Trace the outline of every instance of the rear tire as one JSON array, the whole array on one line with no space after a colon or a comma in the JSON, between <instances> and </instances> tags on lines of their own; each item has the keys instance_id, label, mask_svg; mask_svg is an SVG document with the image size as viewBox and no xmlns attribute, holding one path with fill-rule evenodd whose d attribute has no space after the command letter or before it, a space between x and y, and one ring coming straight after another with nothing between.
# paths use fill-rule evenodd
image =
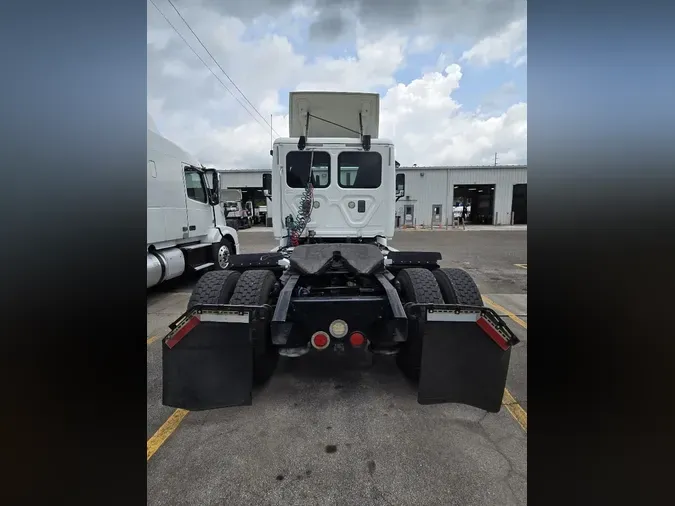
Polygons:
<instances>
[{"instance_id":1,"label":"rear tire","mask_svg":"<svg viewBox=\"0 0 675 506\"><path fill-rule=\"evenodd\" d=\"M228 303L240 276L239 272L226 270L220 271L211 271L204 274L199 280L193 291L186 308L190 309L196 305L203 304L226 304Z\"/></svg>"},{"instance_id":2,"label":"rear tire","mask_svg":"<svg viewBox=\"0 0 675 506\"><path fill-rule=\"evenodd\" d=\"M423 268L408 268L400 271L396 278L400 285L404 303L409 302L439 304L444 304L443 297L435 277L431 271ZM423 336L418 322L410 321L408 331L408 339L401 347L396 359L399 367L405 376L414 381L419 381L422 354Z\"/></svg>"},{"instance_id":3,"label":"rear tire","mask_svg":"<svg viewBox=\"0 0 675 506\"><path fill-rule=\"evenodd\" d=\"M467 272L461 269L455 268L438 269L433 273L439 286L446 304L462 304L478 306L484 306L480 292L475 282Z\"/></svg>"},{"instance_id":4,"label":"rear tire","mask_svg":"<svg viewBox=\"0 0 675 506\"><path fill-rule=\"evenodd\" d=\"M268 270L249 270L242 273L237 283L229 303L233 305L258 305L267 304L277 281L275 274ZM261 331L255 335L253 346L253 383L257 385L264 383L269 379L275 370L278 359L278 350L272 345L269 324L266 323L262 326L258 327Z\"/></svg>"}]
</instances>

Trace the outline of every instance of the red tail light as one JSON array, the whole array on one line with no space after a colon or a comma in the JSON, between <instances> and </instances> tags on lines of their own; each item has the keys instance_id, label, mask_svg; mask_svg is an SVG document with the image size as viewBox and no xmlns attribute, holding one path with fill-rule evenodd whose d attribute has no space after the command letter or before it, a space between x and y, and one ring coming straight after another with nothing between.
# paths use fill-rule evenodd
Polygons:
<instances>
[{"instance_id":1,"label":"red tail light","mask_svg":"<svg viewBox=\"0 0 675 506\"><path fill-rule=\"evenodd\" d=\"M365 342L365 338L363 334L359 332L354 332L350 335L349 339L350 343L353 347L358 347L362 346Z\"/></svg>"},{"instance_id":2,"label":"red tail light","mask_svg":"<svg viewBox=\"0 0 675 506\"><path fill-rule=\"evenodd\" d=\"M326 348L330 344L330 339L327 333L322 331L317 331L319 332L314 333L311 339L312 346L317 349L322 350Z\"/></svg>"}]
</instances>

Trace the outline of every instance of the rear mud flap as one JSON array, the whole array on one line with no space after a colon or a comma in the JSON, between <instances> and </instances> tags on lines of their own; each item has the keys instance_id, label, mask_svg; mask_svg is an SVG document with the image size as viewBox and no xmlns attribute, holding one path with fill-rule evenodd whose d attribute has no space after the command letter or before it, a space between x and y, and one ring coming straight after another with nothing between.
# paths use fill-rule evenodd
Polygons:
<instances>
[{"instance_id":1,"label":"rear mud flap","mask_svg":"<svg viewBox=\"0 0 675 506\"><path fill-rule=\"evenodd\" d=\"M489 308L474 306L440 305L410 305L406 308L410 315L421 320L423 332L423 342L418 397L419 404L454 403L466 404L490 412L498 412L501 407L508 371L512 346L518 343L518 339L499 316Z\"/></svg>"},{"instance_id":2,"label":"rear mud flap","mask_svg":"<svg viewBox=\"0 0 675 506\"><path fill-rule=\"evenodd\" d=\"M171 325L171 332L164 338L162 347L163 379L163 405L195 411L246 405L252 405L253 347L251 337L252 325L267 325L269 310L267 306L209 306L195 306Z\"/></svg>"}]
</instances>

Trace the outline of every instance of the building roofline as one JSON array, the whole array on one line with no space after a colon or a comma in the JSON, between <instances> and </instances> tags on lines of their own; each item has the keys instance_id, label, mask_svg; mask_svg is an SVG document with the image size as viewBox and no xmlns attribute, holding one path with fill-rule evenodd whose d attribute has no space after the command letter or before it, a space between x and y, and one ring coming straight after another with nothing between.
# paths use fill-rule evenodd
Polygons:
<instances>
[{"instance_id":1,"label":"building roofline","mask_svg":"<svg viewBox=\"0 0 675 506\"><path fill-rule=\"evenodd\" d=\"M403 170L412 171L435 170L476 170L499 169L527 169L527 165L520 164L518 165L488 165L466 166L404 166L402 165L395 170L399 171ZM258 173L271 172L271 168L249 169L230 168L226 169L216 169L220 172L227 173Z\"/></svg>"},{"instance_id":2,"label":"building roofline","mask_svg":"<svg viewBox=\"0 0 675 506\"><path fill-rule=\"evenodd\" d=\"M407 166L401 165L397 170L472 170L495 169L504 169L508 168L513 169L527 169L527 164L514 164L512 165L476 165L454 166Z\"/></svg>"}]
</instances>

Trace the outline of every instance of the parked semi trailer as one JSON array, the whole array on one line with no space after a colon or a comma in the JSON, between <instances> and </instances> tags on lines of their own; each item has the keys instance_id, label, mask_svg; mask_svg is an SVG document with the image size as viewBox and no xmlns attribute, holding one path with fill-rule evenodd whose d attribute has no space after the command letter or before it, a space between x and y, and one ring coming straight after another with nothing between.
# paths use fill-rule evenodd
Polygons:
<instances>
[{"instance_id":1,"label":"parked semi trailer","mask_svg":"<svg viewBox=\"0 0 675 506\"><path fill-rule=\"evenodd\" d=\"M186 271L223 270L228 266L229 257L239 251L238 234L233 228L226 226L224 213L219 204L220 177L216 170L203 167L196 159L158 132L152 119L148 116L147 150L147 288L180 276Z\"/></svg>"},{"instance_id":2,"label":"parked semi trailer","mask_svg":"<svg viewBox=\"0 0 675 506\"><path fill-rule=\"evenodd\" d=\"M279 355L309 361L318 354L338 353L350 358L395 355L400 370L417 384L419 403L462 403L493 412L500 410L510 359L511 347L519 341L495 312L484 306L476 284L465 270L439 267L440 253L425 251L400 251L388 245L394 234L394 208L396 199L405 193L405 176L395 174L394 143L379 137L379 98L378 94L309 92L290 93L289 122L290 137L277 139L272 148L273 170L264 176L264 189L274 213L273 233L280 244L270 252L232 255L226 270L205 274L194 289L185 313L171 325L163 341L163 404L174 407L197 410L252 404L252 386L266 381L273 374Z\"/></svg>"}]
</instances>

